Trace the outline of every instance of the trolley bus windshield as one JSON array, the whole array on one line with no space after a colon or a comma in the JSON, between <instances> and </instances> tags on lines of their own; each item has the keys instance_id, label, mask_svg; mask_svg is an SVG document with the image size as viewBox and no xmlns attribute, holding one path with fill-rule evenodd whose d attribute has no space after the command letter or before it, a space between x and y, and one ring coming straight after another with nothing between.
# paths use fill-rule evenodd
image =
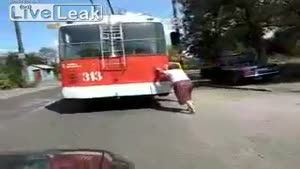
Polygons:
<instances>
[{"instance_id":1,"label":"trolley bus windshield","mask_svg":"<svg viewBox=\"0 0 300 169\"><path fill-rule=\"evenodd\" d=\"M107 25L94 25L77 25L62 27L60 30L60 44L59 46L60 56L63 60L70 59L84 58L97 57L101 56L108 57L112 55L111 45L111 40L103 39L101 35L101 28L107 27ZM165 54L166 50L165 37L163 27L161 23L122 23L123 37L123 42L118 41L114 40L114 46L119 45L124 45L124 48L126 56L135 55L148 55Z\"/></svg>"}]
</instances>

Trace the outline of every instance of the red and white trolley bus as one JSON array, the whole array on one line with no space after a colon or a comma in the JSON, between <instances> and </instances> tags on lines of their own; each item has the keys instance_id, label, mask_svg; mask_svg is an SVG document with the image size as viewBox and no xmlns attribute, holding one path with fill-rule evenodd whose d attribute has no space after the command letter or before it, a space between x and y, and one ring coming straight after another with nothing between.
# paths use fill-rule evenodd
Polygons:
<instances>
[{"instance_id":1,"label":"red and white trolley bus","mask_svg":"<svg viewBox=\"0 0 300 169\"><path fill-rule=\"evenodd\" d=\"M66 24L59 28L59 49L63 97L69 99L82 99L112 97L154 95L168 95L171 90L170 82L164 77L156 75L155 67L163 67L168 64L165 35L162 23L158 20L149 16L115 15L104 16L102 22L91 22L87 23L81 22Z\"/></svg>"}]
</instances>

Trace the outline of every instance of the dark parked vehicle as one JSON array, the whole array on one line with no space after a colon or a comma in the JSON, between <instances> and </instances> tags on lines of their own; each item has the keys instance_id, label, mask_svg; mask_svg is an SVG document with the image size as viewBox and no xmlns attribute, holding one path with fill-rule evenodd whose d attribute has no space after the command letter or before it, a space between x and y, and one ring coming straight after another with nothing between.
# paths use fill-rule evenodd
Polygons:
<instances>
[{"instance_id":1,"label":"dark parked vehicle","mask_svg":"<svg viewBox=\"0 0 300 169\"><path fill-rule=\"evenodd\" d=\"M244 53L243 54L239 54L221 57L215 65L205 66L201 68L201 77L206 78L216 81L220 81L229 83L233 85L237 84L243 80L251 79L252 80L269 80L276 76L280 74L280 67L275 64L260 64L255 61L255 56Z\"/></svg>"},{"instance_id":2,"label":"dark parked vehicle","mask_svg":"<svg viewBox=\"0 0 300 169\"><path fill-rule=\"evenodd\" d=\"M118 156L109 152L100 150L47 150L49 151L35 152L30 152L4 153L0 154L0 168L3 169L134 169L134 164L120 156Z\"/></svg>"}]
</instances>

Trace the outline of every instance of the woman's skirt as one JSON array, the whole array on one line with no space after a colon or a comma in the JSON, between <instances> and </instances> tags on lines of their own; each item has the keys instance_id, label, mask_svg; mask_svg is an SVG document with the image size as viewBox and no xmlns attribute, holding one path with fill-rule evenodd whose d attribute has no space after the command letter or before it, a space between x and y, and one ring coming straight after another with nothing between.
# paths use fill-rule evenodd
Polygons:
<instances>
[{"instance_id":1,"label":"woman's skirt","mask_svg":"<svg viewBox=\"0 0 300 169\"><path fill-rule=\"evenodd\" d=\"M192 95L193 85L191 81L187 80L183 81L179 81L174 83L173 85L175 94L178 100L179 104L184 105L182 104L186 104L186 102L192 99Z\"/></svg>"}]
</instances>

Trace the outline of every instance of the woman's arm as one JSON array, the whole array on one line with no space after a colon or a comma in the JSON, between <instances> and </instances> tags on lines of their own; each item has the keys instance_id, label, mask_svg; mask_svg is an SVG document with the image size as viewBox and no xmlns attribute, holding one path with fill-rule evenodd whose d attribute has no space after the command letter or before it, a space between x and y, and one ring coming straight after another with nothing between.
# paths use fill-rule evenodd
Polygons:
<instances>
[{"instance_id":1,"label":"woman's arm","mask_svg":"<svg viewBox=\"0 0 300 169\"><path fill-rule=\"evenodd\" d=\"M161 73L165 73L163 69L157 67L156 70Z\"/></svg>"}]
</instances>

